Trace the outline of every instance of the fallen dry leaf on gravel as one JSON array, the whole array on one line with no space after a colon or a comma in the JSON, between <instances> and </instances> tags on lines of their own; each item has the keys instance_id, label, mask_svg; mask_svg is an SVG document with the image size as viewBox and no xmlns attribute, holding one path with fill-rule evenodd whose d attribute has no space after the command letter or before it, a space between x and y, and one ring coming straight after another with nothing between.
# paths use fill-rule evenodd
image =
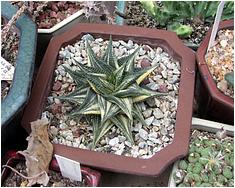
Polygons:
<instances>
[{"instance_id":1,"label":"fallen dry leaf on gravel","mask_svg":"<svg viewBox=\"0 0 235 188\"><path fill-rule=\"evenodd\" d=\"M24 156L26 160L27 173L28 177L34 177L28 179L28 183L27 186L31 186L35 184L42 184L45 186L48 184L49 180L47 173L49 169L49 165L52 158L53 152L53 145L50 143L48 133L48 127L49 123L47 119L43 119L32 122L31 123L31 129L32 131L29 137L27 138L28 142L28 146L26 150L17 152Z\"/></svg>"}]
</instances>

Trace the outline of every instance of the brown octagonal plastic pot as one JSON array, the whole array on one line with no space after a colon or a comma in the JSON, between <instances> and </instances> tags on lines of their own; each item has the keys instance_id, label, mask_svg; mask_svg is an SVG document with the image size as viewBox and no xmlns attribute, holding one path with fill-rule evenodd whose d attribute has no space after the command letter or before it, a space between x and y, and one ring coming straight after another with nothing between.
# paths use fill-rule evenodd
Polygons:
<instances>
[{"instance_id":1,"label":"brown octagonal plastic pot","mask_svg":"<svg viewBox=\"0 0 235 188\"><path fill-rule=\"evenodd\" d=\"M52 38L47 49L40 68L33 88L29 102L24 112L22 121L22 125L30 134L30 122L40 118L48 95L52 86L54 70L57 62L57 57L61 47L72 43L81 38L82 35L89 33L96 37L101 37L108 40L111 34L114 41L122 39L126 41L130 39L134 41L134 42L147 44L153 47L160 46L181 63L181 74L180 81L178 105L176 117L175 133L173 142L158 152L152 157L149 159L142 159L107 153L98 152L66 146L58 144L54 144L54 153L80 162L82 164L111 171L133 174L151 176L157 176L171 163L187 154L189 141L192 116L195 76L195 56L192 50L184 46L182 42L178 38L175 33L162 30L141 28L137 27L97 24L78 24L62 34L59 35Z\"/></svg>"},{"instance_id":2,"label":"brown octagonal plastic pot","mask_svg":"<svg viewBox=\"0 0 235 188\"><path fill-rule=\"evenodd\" d=\"M203 104L203 107L205 104L205 108L203 108L203 115L207 116L212 119L216 121L233 125L234 123L234 99L230 97L225 95L218 89L205 60L205 55L207 51L208 46L211 34L212 28L208 31L208 32L197 51L196 54L197 63L199 68L202 84L202 88L200 94L201 100ZM219 30L224 29L230 29L234 30L234 20L229 20L225 21L221 21L219 26Z\"/></svg>"}]
</instances>

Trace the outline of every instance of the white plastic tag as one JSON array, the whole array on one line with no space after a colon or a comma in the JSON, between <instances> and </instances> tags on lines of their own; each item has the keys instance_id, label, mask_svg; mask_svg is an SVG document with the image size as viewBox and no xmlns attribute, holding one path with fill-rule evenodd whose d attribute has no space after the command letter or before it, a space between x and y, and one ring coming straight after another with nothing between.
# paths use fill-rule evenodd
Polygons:
<instances>
[{"instance_id":1,"label":"white plastic tag","mask_svg":"<svg viewBox=\"0 0 235 188\"><path fill-rule=\"evenodd\" d=\"M59 166L62 176L66 177L72 180L79 181L81 182L82 180L82 178L80 164L79 162L75 161L72 160L55 154L56 159L59 165Z\"/></svg>"},{"instance_id":2,"label":"white plastic tag","mask_svg":"<svg viewBox=\"0 0 235 188\"><path fill-rule=\"evenodd\" d=\"M211 34L210 39L207 50L207 53L209 49L213 46L214 46L216 34L217 34L219 24L223 10L225 2L223 1L222 0L218 6L216 15L213 26Z\"/></svg>"},{"instance_id":3,"label":"white plastic tag","mask_svg":"<svg viewBox=\"0 0 235 188\"><path fill-rule=\"evenodd\" d=\"M1 58L1 80L9 80L7 81L13 80L14 70L15 70L14 66L13 66L2 57Z\"/></svg>"}]
</instances>

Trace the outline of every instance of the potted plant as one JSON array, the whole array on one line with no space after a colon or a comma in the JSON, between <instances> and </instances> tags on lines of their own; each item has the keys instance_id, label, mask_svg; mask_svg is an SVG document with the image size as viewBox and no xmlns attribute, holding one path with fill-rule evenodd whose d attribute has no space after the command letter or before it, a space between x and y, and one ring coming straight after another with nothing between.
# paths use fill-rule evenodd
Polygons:
<instances>
[{"instance_id":1,"label":"potted plant","mask_svg":"<svg viewBox=\"0 0 235 188\"><path fill-rule=\"evenodd\" d=\"M191 48L195 50L198 48L206 33L210 26L212 25L214 17L216 13L219 2L171 2L164 1L160 2L148 1L133 1L131 2L126 2L126 9L122 12L122 5L118 10L124 18L124 23L129 25L152 28L165 29L170 30L176 32L179 37L181 37L185 44ZM223 13L222 19L231 19L234 15L233 11L234 7L232 0L231 2L226 2Z\"/></svg>"},{"instance_id":2,"label":"potted plant","mask_svg":"<svg viewBox=\"0 0 235 188\"><path fill-rule=\"evenodd\" d=\"M15 69L14 74L13 81L9 90L9 91L5 97L1 102L2 107L1 110L1 118L2 132L8 124L22 109L27 101L29 94L32 80L32 76L34 68L34 62L36 46L36 25L24 14L16 21L15 25L20 33L19 37L18 54L16 52L15 55L17 57L14 63L15 65ZM16 16L17 9L11 5L7 2L1 2L1 14L4 19L10 20L14 16ZM13 48L17 46L14 42ZM3 64L1 60L2 66Z\"/></svg>"},{"instance_id":3,"label":"potted plant","mask_svg":"<svg viewBox=\"0 0 235 188\"><path fill-rule=\"evenodd\" d=\"M207 34L205 38L201 44L196 54L197 61L199 69L202 85L200 93L201 102L198 104L204 104L206 108L201 108L202 117L206 117L210 118L219 122L222 122L233 125L234 121L234 110L233 87L233 83L229 84L229 74L231 74L231 82L233 78L233 62L233 39L226 38L225 36L224 41L221 37L225 35L226 31L224 30L228 29L226 35L233 38L233 34L234 20L230 20L226 21L223 21L220 23L216 41L216 45L212 47L207 51L209 41L211 33L211 29ZM222 56L218 55L217 49L220 48L226 55L226 59ZM224 46L223 42L228 42L226 41L230 42ZM224 68L225 65L228 68ZM230 51L225 52L229 49Z\"/></svg>"},{"instance_id":4,"label":"potted plant","mask_svg":"<svg viewBox=\"0 0 235 188\"><path fill-rule=\"evenodd\" d=\"M232 126L228 125L200 119L196 118L193 121L193 127L189 150L189 153L187 157L175 162L169 181L168 185L169 187L184 186L199 186L208 187L212 186L216 187L219 186L234 187L233 170L234 172L234 142L233 138L234 134L234 130Z\"/></svg>"},{"instance_id":5,"label":"potted plant","mask_svg":"<svg viewBox=\"0 0 235 188\"><path fill-rule=\"evenodd\" d=\"M78 187L86 186L97 187L99 183L100 179L100 173L87 167L81 167L82 178L83 178L82 182L73 182L71 181L67 178L63 177L60 173L60 168L59 168L57 160L53 158L50 164L50 170L49 174L50 180L48 186L66 186L64 187L73 186L80 186ZM7 187L9 186L14 187L25 185L27 178L22 177L17 173L15 173L8 168L4 168L2 172L1 180L2 182L2 186ZM11 167L12 168L13 168L19 172L24 174L25 172L24 157L14 151L9 151L4 158L5 162L6 160L6 165Z\"/></svg>"},{"instance_id":6,"label":"potted plant","mask_svg":"<svg viewBox=\"0 0 235 188\"><path fill-rule=\"evenodd\" d=\"M143 175L158 175L173 161L187 153L188 142L192 113L192 108L195 72L194 55L192 51L183 45L173 32L161 31L134 27L92 24L79 24L62 34L54 37L50 42L38 74L31 97L22 120L22 126L30 133L30 122L39 118L43 115L50 119L51 123L50 131L54 136L53 140L55 153L80 162L87 165L114 171ZM100 103L99 109L89 111L86 107L90 102L96 106L96 97L99 97L100 101L106 103L100 94L110 87L109 79L101 83L96 76L103 76L102 80L108 78L112 80L119 77L108 77L115 73L125 74L129 81L119 83L121 87L126 88L134 84L130 99L118 99L114 96L103 96L109 99L106 107L116 103L118 111L111 116L118 115L122 116L112 120L112 124L108 123L100 127ZM79 99L82 95L76 92L69 96L76 87L75 82L79 83L81 79L74 77L74 71L81 69L91 75L88 79L91 87L89 91L85 88L80 92L88 92L87 100L82 99L85 108L76 110L73 105L65 101L66 97L71 102L73 96ZM131 98L137 95L145 95L137 99L143 99L158 95L156 91L165 93L166 97L151 99L141 105L141 111L135 105L135 119L132 113L130 100L137 102L138 100ZM74 118L67 119L65 113L74 109ZM79 114L98 114L93 116L87 116L87 119L79 118ZM103 69L99 69L89 66L98 66L97 62L102 62ZM124 61L127 68L122 71L119 63ZM138 85L147 75L149 75L149 79L144 81L145 85ZM101 53L106 50L105 59L100 60ZM99 122L94 124L88 123L90 118ZM108 39L112 35L114 50ZM135 56L140 53L139 61L135 61ZM115 93L116 97L125 94L121 93ZM113 53L117 55L119 59L114 58ZM138 116L141 122L136 122ZM127 75L132 72L135 76ZM159 85L152 79L158 80ZM180 100L177 105L178 95ZM113 70L119 67L121 70ZM141 66L146 68L142 71ZM144 115L145 120L141 119ZM95 138L99 141L94 142ZM115 163L109 161L116 161Z\"/></svg>"}]
</instances>

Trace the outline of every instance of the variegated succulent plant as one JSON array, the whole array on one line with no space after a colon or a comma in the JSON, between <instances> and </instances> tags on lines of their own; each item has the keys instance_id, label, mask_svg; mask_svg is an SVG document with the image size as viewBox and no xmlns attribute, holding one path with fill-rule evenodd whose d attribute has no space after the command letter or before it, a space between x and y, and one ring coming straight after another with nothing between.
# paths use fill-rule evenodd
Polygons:
<instances>
[{"instance_id":1,"label":"variegated succulent plant","mask_svg":"<svg viewBox=\"0 0 235 188\"><path fill-rule=\"evenodd\" d=\"M63 67L67 71L73 79L77 86L75 91L66 96L62 96L58 98L77 104L76 107L69 114L70 117L85 116L88 118L93 127L93 147L95 147L102 136L103 136L115 125L131 143L134 143L132 134L133 118L135 118L145 125L145 122L139 107L138 103L152 97L163 95L162 93L150 90L139 84L158 66L156 65L141 69L135 67L135 58L139 49L137 49L130 55L117 59L113 52L112 41L111 36L105 54L100 58L96 56L87 39L86 42L86 51L88 59L88 63L85 65L78 63L79 70L74 71L67 67Z\"/></svg>"}]
</instances>

